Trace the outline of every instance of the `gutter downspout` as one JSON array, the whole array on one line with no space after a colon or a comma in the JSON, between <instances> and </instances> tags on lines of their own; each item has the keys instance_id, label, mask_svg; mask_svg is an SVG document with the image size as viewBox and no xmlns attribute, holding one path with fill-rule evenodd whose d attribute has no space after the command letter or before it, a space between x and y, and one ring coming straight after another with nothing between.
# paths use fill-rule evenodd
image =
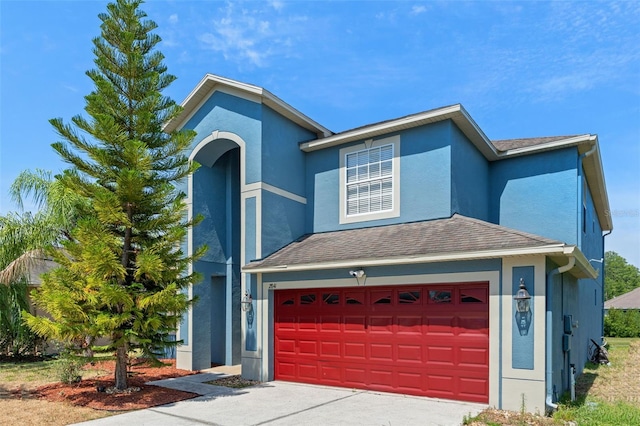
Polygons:
<instances>
[{"instance_id":1,"label":"gutter downspout","mask_svg":"<svg viewBox=\"0 0 640 426\"><path fill-rule=\"evenodd\" d=\"M605 299L605 285L606 287L605 281L606 277L605 268L605 238L613 232L610 230L602 236L602 260L603 258L602 267L602 275L601 273L602 281L602 307L601 309L602 313L601 339L601 344L604 340L604 323L605 309L604 305Z\"/></svg>"},{"instance_id":2,"label":"gutter downspout","mask_svg":"<svg viewBox=\"0 0 640 426\"><path fill-rule=\"evenodd\" d=\"M546 398L545 403L548 411L553 411L557 409L558 405L553 402L553 373L552 364L553 326L553 312L551 302L551 298L552 280L555 275L563 273L573 268L575 264L575 256L570 256L567 264L552 270L547 274L546 287L546 354L545 358L546 368Z\"/></svg>"}]
</instances>

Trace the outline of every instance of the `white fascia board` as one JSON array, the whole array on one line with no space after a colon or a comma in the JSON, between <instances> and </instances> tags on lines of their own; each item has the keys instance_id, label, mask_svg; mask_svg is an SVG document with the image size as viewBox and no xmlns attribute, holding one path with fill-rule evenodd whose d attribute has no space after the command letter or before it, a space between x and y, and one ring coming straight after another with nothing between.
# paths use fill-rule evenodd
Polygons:
<instances>
[{"instance_id":1,"label":"white fascia board","mask_svg":"<svg viewBox=\"0 0 640 426\"><path fill-rule=\"evenodd\" d=\"M183 101L180 105L184 108L179 116L168 122L164 125L163 130L168 133L180 129L188 120L193 114L211 94L217 85L226 86L233 89L237 89L242 92L259 96L262 96L262 89L256 86L229 79L211 74L206 74L202 79Z\"/></svg>"},{"instance_id":2,"label":"white fascia board","mask_svg":"<svg viewBox=\"0 0 640 426\"><path fill-rule=\"evenodd\" d=\"M268 106L292 121L311 131L315 132L318 137L327 137L334 134L330 130L321 125L282 100L267 90L263 88L263 102Z\"/></svg>"},{"instance_id":3,"label":"white fascia board","mask_svg":"<svg viewBox=\"0 0 640 426\"><path fill-rule=\"evenodd\" d=\"M595 135L585 134L569 138L557 140L550 142L527 147L517 148L499 152L497 156L499 160L506 157L513 157L523 155L528 155L533 153L559 149L565 147L573 146L582 144L586 142L592 144L597 137Z\"/></svg>"},{"instance_id":4,"label":"white fascia board","mask_svg":"<svg viewBox=\"0 0 640 426\"><path fill-rule=\"evenodd\" d=\"M253 274L258 273L265 273L318 270L376 266L384 266L440 262L469 260L531 255L560 255L565 254L566 245L562 243L544 246L513 249L492 250L458 253L449 253L430 255L403 257L384 259L359 259L343 260L332 262L317 263L290 265L281 265L268 267L242 268L242 272Z\"/></svg>"},{"instance_id":5,"label":"white fascia board","mask_svg":"<svg viewBox=\"0 0 640 426\"><path fill-rule=\"evenodd\" d=\"M425 112L356 129L339 134L303 143L299 146L302 151L309 152L340 145L346 143L370 138L427 124L451 119L482 153L486 157L491 160L497 159L497 151L493 145L484 133L460 103L450 106Z\"/></svg>"},{"instance_id":6,"label":"white fascia board","mask_svg":"<svg viewBox=\"0 0 640 426\"><path fill-rule=\"evenodd\" d=\"M596 151L584 159L583 164L586 179L591 189L591 193L598 216L601 227L603 231L611 231L613 227L612 217L610 207L607 190L598 141L596 136L595 143L597 147Z\"/></svg>"},{"instance_id":7,"label":"white fascia board","mask_svg":"<svg viewBox=\"0 0 640 426\"><path fill-rule=\"evenodd\" d=\"M211 74L206 74L205 76L184 100L181 105L184 109L182 113L174 119L166 123L163 130L168 133L181 128L195 112L199 109L206 99L208 99L214 91L218 90L259 103L262 102L287 118L299 125L314 132L319 136L325 136L333 134L332 132L308 117L277 97L261 87L219 76Z\"/></svg>"},{"instance_id":8,"label":"white fascia board","mask_svg":"<svg viewBox=\"0 0 640 426\"><path fill-rule=\"evenodd\" d=\"M461 123L460 120L454 118L454 121L458 126L486 158L490 161L496 159L498 155L495 147L491 141L482 130L462 105L460 105L460 114L465 119ZM465 129L469 127L469 130Z\"/></svg>"}]
</instances>

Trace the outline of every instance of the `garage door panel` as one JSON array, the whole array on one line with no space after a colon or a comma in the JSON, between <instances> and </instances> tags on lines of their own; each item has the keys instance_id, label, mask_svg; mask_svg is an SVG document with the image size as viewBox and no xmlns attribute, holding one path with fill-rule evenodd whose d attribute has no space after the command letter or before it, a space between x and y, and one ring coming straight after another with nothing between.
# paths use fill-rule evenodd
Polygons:
<instances>
[{"instance_id":1,"label":"garage door panel","mask_svg":"<svg viewBox=\"0 0 640 426\"><path fill-rule=\"evenodd\" d=\"M397 384L398 390L408 393L420 393L424 391L423 387L424 381L423 374L411 371L400 371L397 375Z\"/></svg>"},{"instance_id":2,"label":"garage door panel","mask_svg":"<svg viewBox=\"0 0 640 426\"><path fill-rule=\"evenodd\" d=\"M422 346L414 344L397 344L397 357L398 361L413 362L420 363L423 361L422 350Z\"/></svg>"},{"instance_id":3,"label":"garage door panel","mask_svg":"<svg viewBox=\"0 0 640 426\"><path fill-rule=\"evenodd\" d=\"M296 372L296 364L292 362L277 362L275 368L276 366L276 372L279 377L285 380L290 379L288 380L293 380L297 377Z\"/></svg>"},{"instance_id":4,"label":"garage door panel","mask_svg":"<svg viewBox=\"0 0 640 426\"><path fill-rule=\"evenodd\" d=\"M308 354L313 355L318 355L318 345L316 341L314 340L299 340L298 345L298 353L302 355Z\"/></svg>"},{"instance_id":5,"label":"garage door panel","mask_svg":"<svg viewBox=\"0 0 640 426\"><path fill-rule=\"evenodd\" d=\"M460 378L460 394L468 398L479 402L483 402L486 398L485 396L488 392L488 386L489 388L488 380L479 378L477 379L465 377Z\"/></svg>"},{"instance_id":6,"label":"garage door panel","mask_svg":"<svg viewBox=\"0 0 640 426\"><path fill-rule=\"evenodd\" d=\"M320 352L321 356L326 357L341 357L341 352L340 350L341 346L341 342L337 341L322 341L320 345L321 350Z\"/></svg>"},{"instance_id":7,"label":"garage door panel","mask_svg":"<svg viewBox=\"0 0 640 426\"><path fill-rule=\"evenodd\" d=\"M393 316L389 315L390 316L371 316L369 320L369 333L380 333L391 334L393 331Z\"/></svg>"},{"instance_id":8,"label":"garage door panel","mask_svg":"<svg viewBox=\"0 0 640 426\"><path fill-rule=\"evenodd\" d=\"M295 316L284 316L284 315L280 317L278 322L277 322L275 327L276 331L295 331L296 327L297 321Z\"/></svg>"},{"instance_id":9,"label":"garage door panel","mask_svg":"<svg viewBox=\"0 0 640 426\"><path fill-rule=\"evenodd\" d=\"M453 336L455 333L455 317L451 315L452 316L431 316L426 318L426 322L425 333L428 335Z\"/></svg>"},{"instance_id":10,"label":"garage door panel","mask_svg":"<svg viewBox=\"0 0 640 426\"><path fill-rule=\"evenodd\" d=\"M341 326L341 317L338 315L320 315L319 327L322 332L340 332L342 327Z\"/></svg>"},{"instance_id":11,"label":"garage door panel","mask_svg":"<svg viewBox=\"0 0 640 426\"><path fill-rule=\"evenodd\" d=\"M355 387L365 387L364 385L367 379L367 370L364 368L348 367L344 367L344 382L346 386Z\"/></svg>"},{"instance_id":12,"label":"garage door panel","mask_svg":"<svg viewBox=\"0 0 640 426\"><path fill-rule=\"evenodd\" d=\"M360 333L364 331L366 327L366 318L364 315L358 316L346 315L348 316L344 316L344 323L343 328L345 333Z\"/></svg>"},{"instance_id":13,"label":"garage door panel","mask_svg":"<svg viewBox=\"0 0 640 426\"><path fill-rule=\"evenodd\" d=\"M449 365L453 365L454 353L454 348L451 346L437 346L431 345L427 347L427 354L426 361L432 363L436 363Z\"/></svg>"},{"instance_id":14,"label":"garage door panel","mask_svg":"<svg viewBox=\"0 0 640 426\"><path fill-rule=\"evenodd\" d=\"M338 385L343 382L342 375L342 370L339 366L329 365L322 365L320 371L322 380L328 384L332 384L329 382L334 382Z\"/></svg>"},{"instance_id":15,"label":"garage door panel","mask_svg":"<svg viewBox=\"0 0 640 426\"><path fill-rule=\"evenodd\" d=\"M484 318L479 315L477 316L461 316L458 321L459 334L477 334L488 335L488 318Z\"/></svg>"},{"instance_id":16,"label":"garage door panel","mask_svg":"<svg viewBox=\"0 0 640 426\"><path fill-rule=\"evenodd\" d=\"M484 367L488 365L488 360L489 360L487 348L481 348L463 347L458 349L458 358L460 366L482 366Z\"/></svg>"},{"instance_id":17,"label":"garage door panel","mask_svg":"<svg viewBox=\"0 0 640 426\"><path fill-rule=\"evenodd\" d=\"M422 334L422 324L423 320L422 316L416 316L397 316L397 333L404 335L411 335L413 336Z\"/></svg>"},{"instance_id":18,"label":"garage door panel","mask_svg":"<svg viewBox=\"0 0 640 426\"><path fill-rule=\"evenodd\" d=\"M296 341L292 339L278 339L276 343L276 351L281 354L283 355L290 354L295 354Z\"/></svg>"},{"instance_id":19,"label":"garage door panel","mask_svg":"<svg viewBox=\"0 0 640 426\"><path fill-rule=\"evenodd\" d=\"M393 374L391 369L381 368L372 368L369 373L370 381L368 382L372 385L375 385L379 387L390 388L392 383Z\"/></svg>"},{"instance_id":20,"label":"garage door panel","mask_svg":"<svg viewBox=\"0 0 640 426\"><path fill-rule=\"evenodd\" d=\"M481 402L488 402L488 364L489 360L488 315L488 283L460 285L446 285L391 286L360 289L276 290L276 300L284 303L275 307L275 379L429 396Z\"/></svg>"},{"instance_id":21,"label":"garage door panel","mask_svg":"<svg viewBox=\"0 0 640 426\"><path fill-rule=\"evenodd\" d=\"M437 375L427 375L427 381L428 389L440 395L444 395L453 396L453 393L455 381L453 376L449 375L444 375L441 374Z\"/></svg>"},{"instance_id":22,"label":"garage door panel","mask_svg":"<svg viewBox=\"0 0 640 426\"><path fill-rule=\"evenodd\" d=\"M370 359L378 361L393 361L393 348L392 344L380 343L371 343L370 346Z\"/></svg>"},{"instance_id":23,"label":"garage door panel","mask_svg":"<svg viewBox=\"0 0 640 426\"><path fill-rule=\"evenodd\" d=\"M310 380L314 381L318 379L318 368L316 363L298 363L298 376L302 379Z\"/></svg>"},{"instance_id":24,"label":"garage door panel","mask_svg":"<svg viewBox=\"0 0 640 426\"><path fill-rule=\"evenodd\" d=\"M345 358L348 358L360 360L366 360L366 345L364 342L362 343L344 342L344 352Z\"/></svg>"},{"instance_id":25,"label":"garage door panel","mask_svg":"<svg viewBox=\"0 0 640 426\"><path fill-rule=\"evenodd\" d=\"M298 318L298 329L301 330L311 330L315 331L318 329L317 324L317 318L315 317L306 316L302 316Z\"/></svg>"}]
</instances>

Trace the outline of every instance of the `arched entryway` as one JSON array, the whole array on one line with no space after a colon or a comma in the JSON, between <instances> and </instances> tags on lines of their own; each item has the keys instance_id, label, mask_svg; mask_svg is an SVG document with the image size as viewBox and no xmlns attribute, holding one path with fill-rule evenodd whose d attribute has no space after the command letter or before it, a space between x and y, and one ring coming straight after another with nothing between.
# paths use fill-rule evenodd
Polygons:
<instances>
[{"instance_id":1,"label":"arched entryway","mask_svg":"<svg viewBox=\"0 0 640 426\"><path fill-rule=\"evenodd\" d=\"M200 216L202 221L189 232L188 251L192 254L199 246L206 245L208 249L204 256L192 264L193 271L201 273L203 280L191 289L191 296L198 298L182 327L188 330L188 344L178 351L178 357L190 357L182 362L178 358L178 364L195 370L208 368L213 364L235 365L241 362L241 312L240 308L241 290L241 187L243 180L244 141L235 134L226 132L215 132L202 140L194 149L189 158L202 166L189 178L188 193L190 214L194 217ZM181 330L181 339L186 334Z\"/></svg>"}]
</instances>

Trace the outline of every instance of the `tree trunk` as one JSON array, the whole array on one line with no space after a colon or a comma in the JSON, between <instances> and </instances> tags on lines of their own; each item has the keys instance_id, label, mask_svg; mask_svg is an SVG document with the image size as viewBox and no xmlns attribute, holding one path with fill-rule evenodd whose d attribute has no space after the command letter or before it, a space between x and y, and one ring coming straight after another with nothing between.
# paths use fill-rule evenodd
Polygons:
<instances>
[{"instance_id":1,"label":"tree trunk","mask_svg":"<svg viewBox=\"0 0 640 426\"><path fill-rule=\"evenodd\" d=\"M127 375L128 353L126 346L118 346L116 354L115 379L115 386L117 390L125 390L127 387Z\"/></svg>"}]
</instances>

